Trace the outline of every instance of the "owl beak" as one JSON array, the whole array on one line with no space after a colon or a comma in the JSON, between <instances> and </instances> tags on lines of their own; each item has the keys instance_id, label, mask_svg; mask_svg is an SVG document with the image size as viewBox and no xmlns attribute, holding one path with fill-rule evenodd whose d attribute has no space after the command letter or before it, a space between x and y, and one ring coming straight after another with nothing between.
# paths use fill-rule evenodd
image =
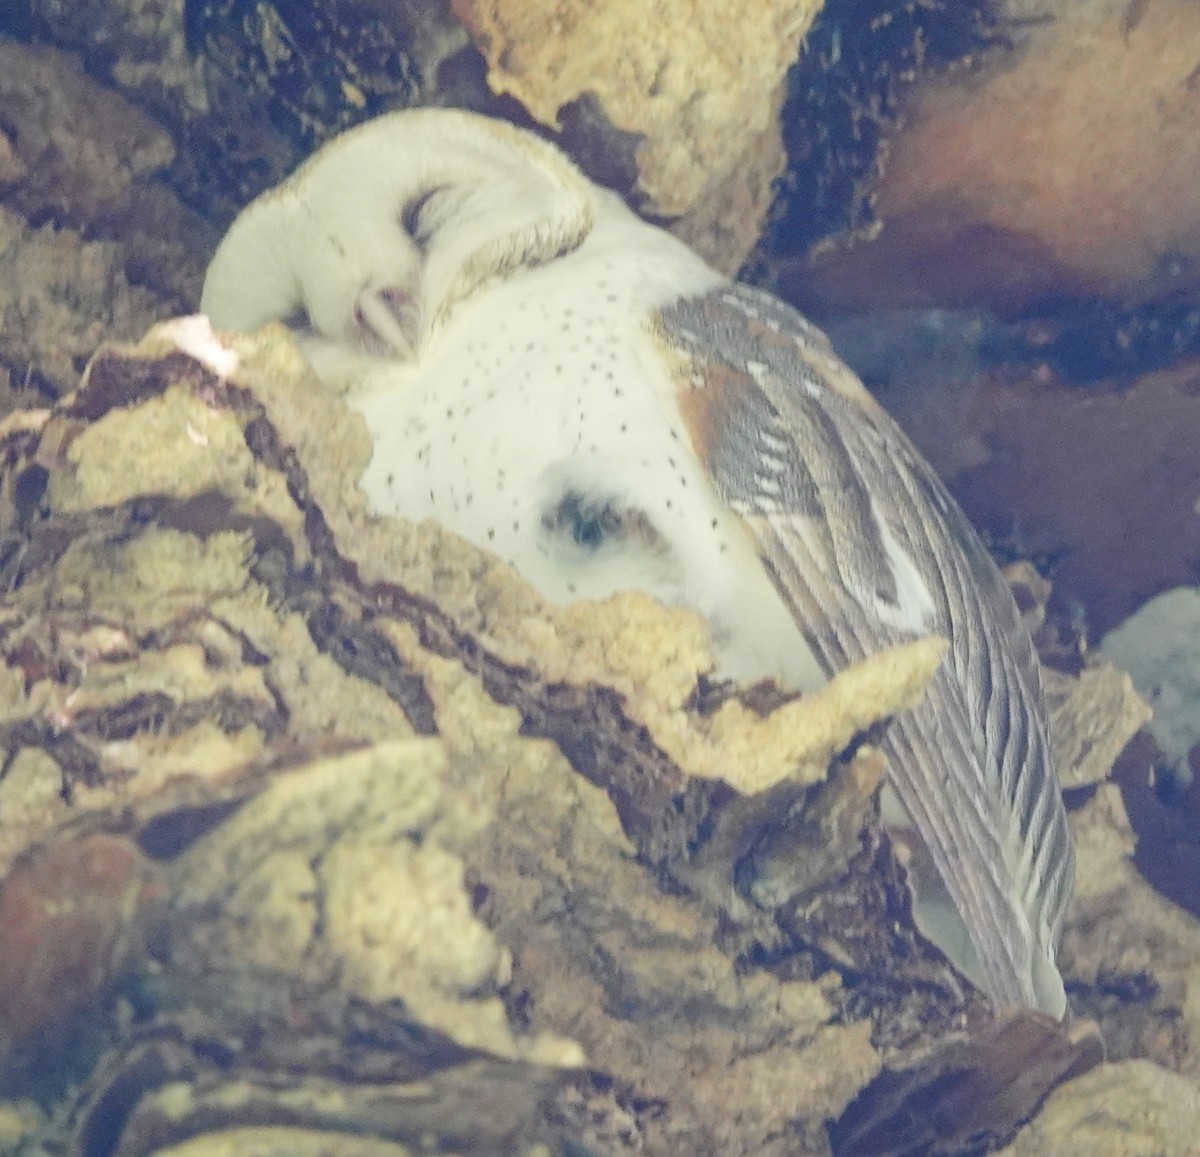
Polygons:
<instances>
[{"instance_id":1,"label":"owl beak","mask_svg":"<svg viewBox=\"0 0 1200 1157\"><path fill-rule=\"evenodd\" d=\"M415 356L421 329L422 317L417 295L405 287L396 285L384 286L364 289L356 299L354 311L354 336L367 352L378 356L410 359Z\"/></svg>"}]
</instances>

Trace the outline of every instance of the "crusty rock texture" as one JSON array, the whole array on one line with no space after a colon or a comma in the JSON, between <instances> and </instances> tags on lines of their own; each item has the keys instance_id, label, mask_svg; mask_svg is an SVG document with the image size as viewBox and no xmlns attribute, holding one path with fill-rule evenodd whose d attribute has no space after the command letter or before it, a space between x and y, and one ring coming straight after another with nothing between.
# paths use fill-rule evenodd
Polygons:
<instances>
[{"instance_id":1,"label":"crusty rock texture","mask_svg":"<svg viewBox=\"0 0 1200 1157\"><path fill-rule=\"evenodd\" d=\"M732 855L751 845L766 816L721 803L768 789L796 803L855 734L911 702L942 653L935 640L850 672L824 695L782 704L764 716L730 698L702 714L688 704L711 661L703 623L633 594L594 609L550 610L507 569L433 529L368 520L353 484L368 452L359 420L309 376L281 332L228 349L194 320L163 326L136 353L100 352L82 389L54 409L10 419L9 529L32 545L9 553L4 737L10 764L0 787L8 904L24 893L70 906L99 886L90 867L76 882L67 857L80 841L109 840L128 862L110 938L154 915L158 1000L181 1001L244 1031L313 1004L324 1018L392 1008L451 1052L534 1066L525 1114L563 1066L594 1065L635 1089L657 1071L641 1095L689 1106L670 1126L721 1149L835 1114L879 1064L868 1020L835 1028L838 982L825 966L792 981L738 968L738 951L720 945L718 895L731 891ZM103 943L67 1003L54 969L9 989L9 1045L67 1015L132 962ZM834 883L855 856L879 770L865 755L823 793L857 801L841 852L823 857ZM737 1090L758 1127L727 1124L709 1080ZM62 954L74 925L32 928L38 959ZM655 870L693 880L697 894L663 892ZM37 870L50 847L61 874ZM709 842L711 863L685 853ZM744 919L769 923L743 900ZM657 1113L636 1125L652 1137Z\"/></svg>"},{"instance_id":2,"label":"crusty rock texture","mask_svg":"<svg viewBox=\"0 0 1200 1157\"><path fill-rule=\"evenodd\" d=\"M1042 1157L1045 1153L1063 1157L1090 1157L1098 1152L1116 1157L1142 1157L1146 1154L1186 1155L1195 1153L1200 1127L1200 1097L1196 1083L1142 1059L1103 1065L1054 1092L1038 1118L1008 1147L1000 1151L1000 1157Z\"/></svg>"},{"instance_id":3,"label":"crusty rock texture","mask_svg":"<svg viewBox=\"0 0 1200 1157\"><path fill-rule=\"evenodd\" d=\"M138 339L155 320L191 308L198 297L207 250L216 244L217 230L186 207L161 180L176 156L176 146L164 127L112 89L87 76L76 57L49 47L18 43L0 35L0 301L0 400L10 392L57 396L74 388L85 362L103 339Z\"/></svg>"},{"instance_id":4,"label":"crusty rock texture","mask_svg":"<svg viewBox=\"0 0 1200 1157\"><path fill-rule=\"evenodd\" d=\"M146 1153L209 1129L257 1128L287 1118L319 1131L353 1129L399 1145L433 1134L469 1153L572 1143L658 1153L827 1153L826 1121L844 1116L842 1152L864 1152L860 1138L891 1131L948 1067L965 1073L971 1132L1003 1138L1063 1075L1095 1061L1095 1038L1028 1016L987 1029L987 1009L913 931L902 876L873 819L880 759L852 741L913 701L942 653L936 639L881 656L806 699L708 685L711 657L703 621L630 594L594 606L550 607L504 566L434 528L367 516L355 482L370 450L360 420L310 374L282 329L227 344L196 318L161 325L138 347L101 349L80 389L49 410L18 412L0 431L4 460L3 748L0 912L87 910L88 920L42 918L0 949L0 1015L14 1075L40 1033L68 1034L83 1011L105 1028L110 1053L88 1079L70 1142L88 1154L120 1088L119 1154ZM1029 1074L1020 1097L983 1097L1005 1065ZM115 986L141 993L123 1018L103 1014ZM414 1080L436 1089L413 1103Z\"/></svg>"},{"instance_id":5,"label":"crusty rock texture","mask_svg":"<svg viewBox=\"0 0 1200 1157\"><path fill-rule=\"evenodd\" d=\"M820 6L820 0L791 0L746 7L733 22L720 0L681 4L675 0L628 4L595 0L564 6L548 0L454 0L452 7L487 59L489 85L495 92L515 97L538 123L558 130L584 116L605 121L608 136L635 140L636 193L645 212L657 218L679 219L679 235L727 272L735 272L746 259L763 228L772 197L772 183L782 175L785 163L779 125L786 75Z\"/></svg>"}]
</instances>

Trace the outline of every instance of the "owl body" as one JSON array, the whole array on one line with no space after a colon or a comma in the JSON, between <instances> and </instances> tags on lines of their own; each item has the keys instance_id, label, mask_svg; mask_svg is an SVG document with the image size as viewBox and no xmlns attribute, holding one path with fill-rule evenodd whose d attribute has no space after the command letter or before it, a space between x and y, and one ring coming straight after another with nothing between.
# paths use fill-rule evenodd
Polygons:
<instances>
[{"instance_id":1,"label":"owl body","mask_svg":"<svg viewBox=\"0 0 1200 1157\"><path fill-rule=\"evenodd\" d=\"M455 310L418 361L401 367L388 360L368 366L352 352L344 385L373 432L376 452L361 483L376 510L419 520L428 517L510 562L552 601L601 598L623 589L644 589L665 603L698 608L711 622L722 675L742 680L770 676L809 690L825 679L780 597L756 562L752 542L720 501L687 443L688 433L674 403L676 379L644 321L677 297L680 287L704 294L721 280L686 247L635 218L610 194L598 195L594 227L578 247L549 264L519 269L501 282L483 286ZM631 509L648 516L617 527ZM625 259L631 250L646 255L636 266ZM680 452L663 456L662 447L675 444ZM338 380L327 355L324 372ZM709 533L690 533L698 523Z\"/></svg>"},{"instance_id":2,"label":"owl body","mask_svg":"<svg viewBox=\"0 0 1200 1157\"><path fill-rule=\"evenodd\" d=\"M883 647L932 633L949 638L949 655L922 704L888 727L889 787L924 840L953 904L944 946L961 934L970 950L958 956L999 1003L1032 1005L1061 1016L1066 1000L1054 956L1073 871L1072 849L1050 751L1037 658L1002 577L942 484L814 327L770 296L727 281L671 235L638 219L618 198L588 182L552 147L526 133L468 114L428 110L385 116L337 138L279 189L259 199L235 222L211 264L201 305L218 327L249 330L272 318L292 320L317 373L346 392L371 429L375 449L361 486L378 512L432 519L510 562L553 601L595 598L634 587L705 614L723 675L743 680L771 677L802 691Z\"/></svg>"}]
</instances>

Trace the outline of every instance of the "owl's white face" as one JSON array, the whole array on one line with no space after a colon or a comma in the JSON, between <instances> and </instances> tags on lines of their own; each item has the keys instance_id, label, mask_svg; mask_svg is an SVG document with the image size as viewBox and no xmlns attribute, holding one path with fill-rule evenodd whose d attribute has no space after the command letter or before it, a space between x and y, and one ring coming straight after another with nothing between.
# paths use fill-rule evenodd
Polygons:
<instances>
[{"instance_id":1,"label":"owl's white face","mask_svg":"<svg viewBox=\"0 0 1200 1157\"><path fill-rule=\"evenodd\" d=\"M278 187L263 194L236 219L210 263L200 307L217 328L254 329L272 320L287 320L316 347L330 342L350 353L413 359L458 302L491 277L572 249L591 228L592 188L556 150L528 134L498 123L481 132L482 119L443 110L405 114L402 132L395 117L381 117L335 139Z\"/></svg>"},{"instance_id":2,"label":"owl's white face","mask_svg":"<svg viewBox=\"0 0 1200 1157\"><path fill-rule=\"evenodd\" d=\"M1073 873L1071 843L1051 755L1036 655L1007 587L951 496L815 329L786 305L720 277L672 236L639 220L619 199L587 182L557 151L529 134L464 113L426 110L380 118L339 138L236 221L211 264L201 304L217 326L244 330L299 314L307 318L302 340L318 374L345 391L371 428L375 452L361 484L377 512L432 519L512 563L549 598L564 601L638 588L707 616L723 673L743 680L772 675L801 690L881 648L932 632L949 638L950 652L921 705L892 722L885 737L891 787L928 848L978 958L980 980L997 1001L1062 1013L1066 999L1054 956Z\"/></svg>"},{"instance_id":3,"label":"owl's white face","mask_svg":"<svg viewBox=\"0 0 1200 1157\"><path fill-rule=\"evenodd\" d=\"M307 327L325 339L380 356L412 356L419 338L421 322L421 286L426 262L418 242L397 221L392 228L365 227L370 215L346 213L359 227L328 232L316 224L331 208L321 201L337 201L330 195L305 210L313 216L312 239L299 266L299 295ZM375 216L387 220L395 208L381 203Z\"/></svg>"}]
</instances>

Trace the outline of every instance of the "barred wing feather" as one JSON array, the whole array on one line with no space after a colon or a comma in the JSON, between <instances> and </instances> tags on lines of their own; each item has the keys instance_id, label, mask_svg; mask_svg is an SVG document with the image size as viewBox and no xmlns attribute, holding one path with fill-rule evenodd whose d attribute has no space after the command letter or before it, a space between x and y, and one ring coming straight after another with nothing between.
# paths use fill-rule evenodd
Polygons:
<instances>
[{"instance_id":1,"label":"barred wing feather","mask_svg":"<svg viewBox=\"0 0 1200 1157\"><path fill-rule=\"evenodd\" d=\"M700 370L685 387L680 402L721 497L742 516L777 587L828 674L894 643L929 633L949 639L949 655L919 706L891 723L885 737L890 781L927 846L973 941L991 997L1000 1004L1031 1005L1061 1016L1066 1001L1054 956L1073 879L1073 851L1050 749L1037 657L1006 583L967 520L927 463L836 357L822 334L776 300L742 285L681 303L662 315L665 334Z\"/></svg>"}]
</instances>

